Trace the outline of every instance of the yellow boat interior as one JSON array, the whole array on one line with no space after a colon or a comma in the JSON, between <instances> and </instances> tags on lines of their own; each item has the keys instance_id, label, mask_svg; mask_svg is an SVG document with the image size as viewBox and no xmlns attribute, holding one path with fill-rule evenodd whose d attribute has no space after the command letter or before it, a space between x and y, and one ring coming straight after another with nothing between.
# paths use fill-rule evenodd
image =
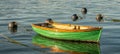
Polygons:
<instances>
[{"instance_id":1,"label":"yellow boat interior","mask_svg":"<svg viewBox=\"0 0 120 54\"><path fill-rule=\"evenodd\" d=\"M51 23L39 23L37 24L32 24L32 26L34 26L38 28L40 28L46 30L52 30L50 29L56 30L60 30L73 31L85 31L98 30L102 29L102 27L98 27L88 26L79 25L69 24L55 23L49 24Z\"/></svg>"}]
</instances>

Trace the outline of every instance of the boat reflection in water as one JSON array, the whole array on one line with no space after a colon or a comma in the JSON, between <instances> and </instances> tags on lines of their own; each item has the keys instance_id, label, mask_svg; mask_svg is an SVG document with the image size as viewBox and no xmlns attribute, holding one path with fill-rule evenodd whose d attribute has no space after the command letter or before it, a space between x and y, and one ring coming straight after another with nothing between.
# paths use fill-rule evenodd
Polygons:
<instances>
[{"instance_id":1,"label":"boat reflection in water","mask_svg":"<svg viewBox=\"0 0 120 54\"><path fill-rule=\"evenodd\" d=\"M51 52L64 52L70 54L100 54L100 49L99 44L95 43L82 42L68 41L59 40L47 38L43 36L39 35L37 35L33 37L32 42L33 44L41 47L42 48L50 48L51 50Z\"/></svg>"}]
</instances>

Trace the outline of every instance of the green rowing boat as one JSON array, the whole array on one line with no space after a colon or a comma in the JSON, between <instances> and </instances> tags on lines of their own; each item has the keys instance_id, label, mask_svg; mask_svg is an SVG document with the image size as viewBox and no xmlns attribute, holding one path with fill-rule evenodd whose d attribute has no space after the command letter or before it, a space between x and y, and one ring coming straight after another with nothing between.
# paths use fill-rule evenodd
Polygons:
<instances>
[{"instance_id":1,"label":"green rowing boat","mask_svg":"<svg viewBox=\"0 0 120 54\"><path fill-rule=\"evenodd\" d=\"M64 40L68 40L81 41L86 41L95 42L99 42L100 37L102 28L100 27L87 26L77 25L69 24L55 23L50 24L52 23L39 23L37 24L32 24L32 26L33 30L39 34L40 34L46 37L51 38Z\"/></svg>"}]
</instances>

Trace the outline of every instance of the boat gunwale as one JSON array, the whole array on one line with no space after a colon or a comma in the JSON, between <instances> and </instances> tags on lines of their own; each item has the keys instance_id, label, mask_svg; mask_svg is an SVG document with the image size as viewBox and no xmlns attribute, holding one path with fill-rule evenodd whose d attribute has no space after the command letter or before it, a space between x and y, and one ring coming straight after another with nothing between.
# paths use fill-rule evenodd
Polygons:
<instances>
[{"instance_id":1,"label":"boat gunwale","mask_svg":"<svg viewBox=\"0 0 120 54\"><path fill-rule=\"evenodd\" d=\"M97 27L93 29L80 29L82 30L78 29L80 30L76 29L71 30L65 29L54 28L42 27L44 26L39 26L35 24L31 24L32 26L33 27L38 28L44 30L55 32L88 32L92 31L101 30L103 28L101 27Z\"/></svg>"}]
</instances>

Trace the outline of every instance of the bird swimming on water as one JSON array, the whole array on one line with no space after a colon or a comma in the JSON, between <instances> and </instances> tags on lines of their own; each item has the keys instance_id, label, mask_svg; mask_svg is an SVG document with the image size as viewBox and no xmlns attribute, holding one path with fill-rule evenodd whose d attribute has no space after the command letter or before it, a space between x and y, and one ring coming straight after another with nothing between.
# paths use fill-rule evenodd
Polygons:
<instances>
[{"instance_id":1,"label":"bird swimming on water","mask_svg":"<svg viewBox=\"0 0 120 54\"><path fill-rule=\"evenodd\" d=\"M96 19L98 22L104 21L103 20L103 15L101 14L97 14Z\"/></svg>"},{"instance_id":2,"label":"bird swimming on water","mask_svg":"<svg viewBox=\"0 0 120 54\"><path fill-rule=\"evenodd\" d=\"M84 19L85 17L86 19L85 15L87 14L87 8L82 8L81 11Z\"/></svg>"},{"instance_id":3,"label":"bird swimming on water","mask_svg":"<svg viewBox=\"0 0 120 54\"><path fill-rule=\"evenodd\" d=\"M78 18L77 14L73 14L71 18L72 18L73 21L76 21Z\"/></svg>"},{"instance_id":4,"label":"bird swimming on water","mask_svg":"<svg viewBox=\"0 0 120 54\"><path fill-rule=\"evenodd\" d=\"M53 23L53 20L50 18L49 18L44 22L49 23Z\"/></svg>"},{"instance_id":5,"label":"bird swimming on water","mask_svg":"<svg viewBox=\"0 0 120 54\"><path fill-rule=\"evenodd\" d=\"M15 28L17 28L17 24L14 20L12 23L11 21L8 25L8 27Z\"/></svg>"},{"instance_id":6,"label":"bird swimming on water","mask_svg":"<svg viewBox=\"0 0 120 54\"><path fill-rule=\"evenodd\" d=\"M8 30L13 33L16 32L17 32L17 26L18 26L16 22L14 20L12 23L11 21L8 25Z\"/></svg>"},{"instance_id":7,"label":"bird swimming on water","mask_svg":"<svg viewBox=\"0 0 120 54\"><path fill-rule=\"evenodd\" d=\"M82 8L81 11L83 15L87 14L87 8Z\"/></svg>"}]
</instances>

